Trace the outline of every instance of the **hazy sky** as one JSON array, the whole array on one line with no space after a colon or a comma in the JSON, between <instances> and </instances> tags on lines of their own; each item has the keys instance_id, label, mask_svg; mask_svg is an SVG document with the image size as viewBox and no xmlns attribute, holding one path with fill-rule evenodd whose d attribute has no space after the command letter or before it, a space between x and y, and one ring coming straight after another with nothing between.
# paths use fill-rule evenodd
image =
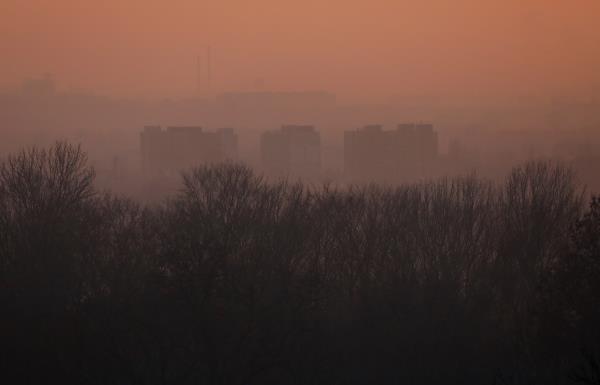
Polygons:
<instances>
[{"instance_id":1,"label":"hazy sky","mask_svg":"<svg viewBox=\"0 0 600 385\"><path fill-rule=\"evenodd\" d=\"M600 84L600 0L594 0L302 0L169 0L0 0L0 84L15 84L23 78L51 72L63 87L84 88L114 95L159 97L190 96L196 89L196 56L205 54L205 46L211 44L213 55L214 91L265 89L270 90L302 90L325 89L353 98L364 99L396 94L423 94L441 96L470 96L553 91L565 89L587 92Z\"/></svg>"}]
</instances>

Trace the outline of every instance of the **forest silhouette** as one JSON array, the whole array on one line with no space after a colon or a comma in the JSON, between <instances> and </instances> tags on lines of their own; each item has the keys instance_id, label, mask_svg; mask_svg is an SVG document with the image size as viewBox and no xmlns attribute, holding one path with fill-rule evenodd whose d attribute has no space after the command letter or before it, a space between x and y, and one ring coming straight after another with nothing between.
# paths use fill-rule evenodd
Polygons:
<instances>
[{"instance_id":1,"label":"forest silhouette","mask_svg":"<svg viewBox=\"0 0 600 385\"><path fill-rule=\"evenodd\" d=\"M97 189L83 149L67 143L59 143L48 149L32 148L7 157L0 165L0 373L5 383L150 384L535 384L600 383L600 199L588 197L569 168L554 162L530 162L514 168L504 182L496 183L471 175L393 187L310 185L288 181L267 181L244 165L226 164L199 167L183 173L179 193L158 204L147 205Z\"/></svg>"}]
</instances>

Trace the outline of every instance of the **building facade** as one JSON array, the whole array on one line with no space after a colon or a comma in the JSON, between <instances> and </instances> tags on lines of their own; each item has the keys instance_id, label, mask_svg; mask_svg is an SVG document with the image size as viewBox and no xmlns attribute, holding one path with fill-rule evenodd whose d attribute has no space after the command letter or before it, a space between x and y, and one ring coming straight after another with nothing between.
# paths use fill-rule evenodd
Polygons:
<instances>
[{"instance_id":1,"label":"building facade","mask_svg":"<svg viewBox=\"0 0 600 385\"><path fill-rule=\"evenodd\" d=\"M232 128L224 128L208 133L198 126L175 126L169 127L165 130L158 126L146 126L141 134L141 149L143 170L148 175L174 175L188 168L205 164L217 163L237 159L237 137Z\"/></svg>"},{"instance_id":2,"label":"building facade","mask_svg":"<svg viewBox=\"0 0 600 385\"><path fill-rule=\"evenodd\" d=\"M433 175L438 155L438 136L431 124L399 124L395 130L384 130L382 125L371 125L355 130L344 132L344 171L347 179L351 181L364 182L369 181L394 183L412 181Z\"/></svg>"},{"instance_id":3,"label":"building facade","mask_svg":"<svg viewBox=\"0 0 600 385\"><path fill-rule=\"evenodd\" d=\"M266 175L272 177L315 178L320 175L321 163L321 142L320 135L313 126L287 125L278 130L268 131L262 134L260 144L262 167Z\"/></svg>"}]
</instances>

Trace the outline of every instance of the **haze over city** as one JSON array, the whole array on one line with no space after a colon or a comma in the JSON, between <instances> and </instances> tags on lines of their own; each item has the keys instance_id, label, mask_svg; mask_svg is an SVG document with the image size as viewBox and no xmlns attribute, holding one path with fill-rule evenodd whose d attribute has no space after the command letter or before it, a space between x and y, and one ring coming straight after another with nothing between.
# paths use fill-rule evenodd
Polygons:
<instances>
[{"instance_id":1,"label":"haze over city","mask_svg":"<svg viewBox=\"0 0 600 385\"><path fill-rule=\"evenodd\" d=\"M0 384L164 385L338 385L389 384L598 385L600 375L600 0L170 0L0 0Z\"/></svg>"}]
</instances>

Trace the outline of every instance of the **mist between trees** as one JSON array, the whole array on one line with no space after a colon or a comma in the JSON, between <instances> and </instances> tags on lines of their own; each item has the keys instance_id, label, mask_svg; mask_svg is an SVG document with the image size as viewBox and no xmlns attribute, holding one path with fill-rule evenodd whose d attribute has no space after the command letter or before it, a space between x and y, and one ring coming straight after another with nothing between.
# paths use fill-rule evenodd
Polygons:
<instances>
[{"instance_id":1,"label":"mist between trees","mask_svg":"<svg viewBox=\"0 0 600 385\"><path fill-rule=\"evenodd\" d=\"M600 315L600 202L594 198L589 208L571 170L554 163L528 163L514 169L502 184L468 176L390 188L376 186L343 188L267 182L244 166L228 164L197 168L183 175L180 192L159 205L147 206L94 189L94 174L80 148L60 142L49 149L29 149L5 159L0 168L0 377L10 383L147 384L486 384L599 383L598 351Z\"/></svg>"}]
</instances>

